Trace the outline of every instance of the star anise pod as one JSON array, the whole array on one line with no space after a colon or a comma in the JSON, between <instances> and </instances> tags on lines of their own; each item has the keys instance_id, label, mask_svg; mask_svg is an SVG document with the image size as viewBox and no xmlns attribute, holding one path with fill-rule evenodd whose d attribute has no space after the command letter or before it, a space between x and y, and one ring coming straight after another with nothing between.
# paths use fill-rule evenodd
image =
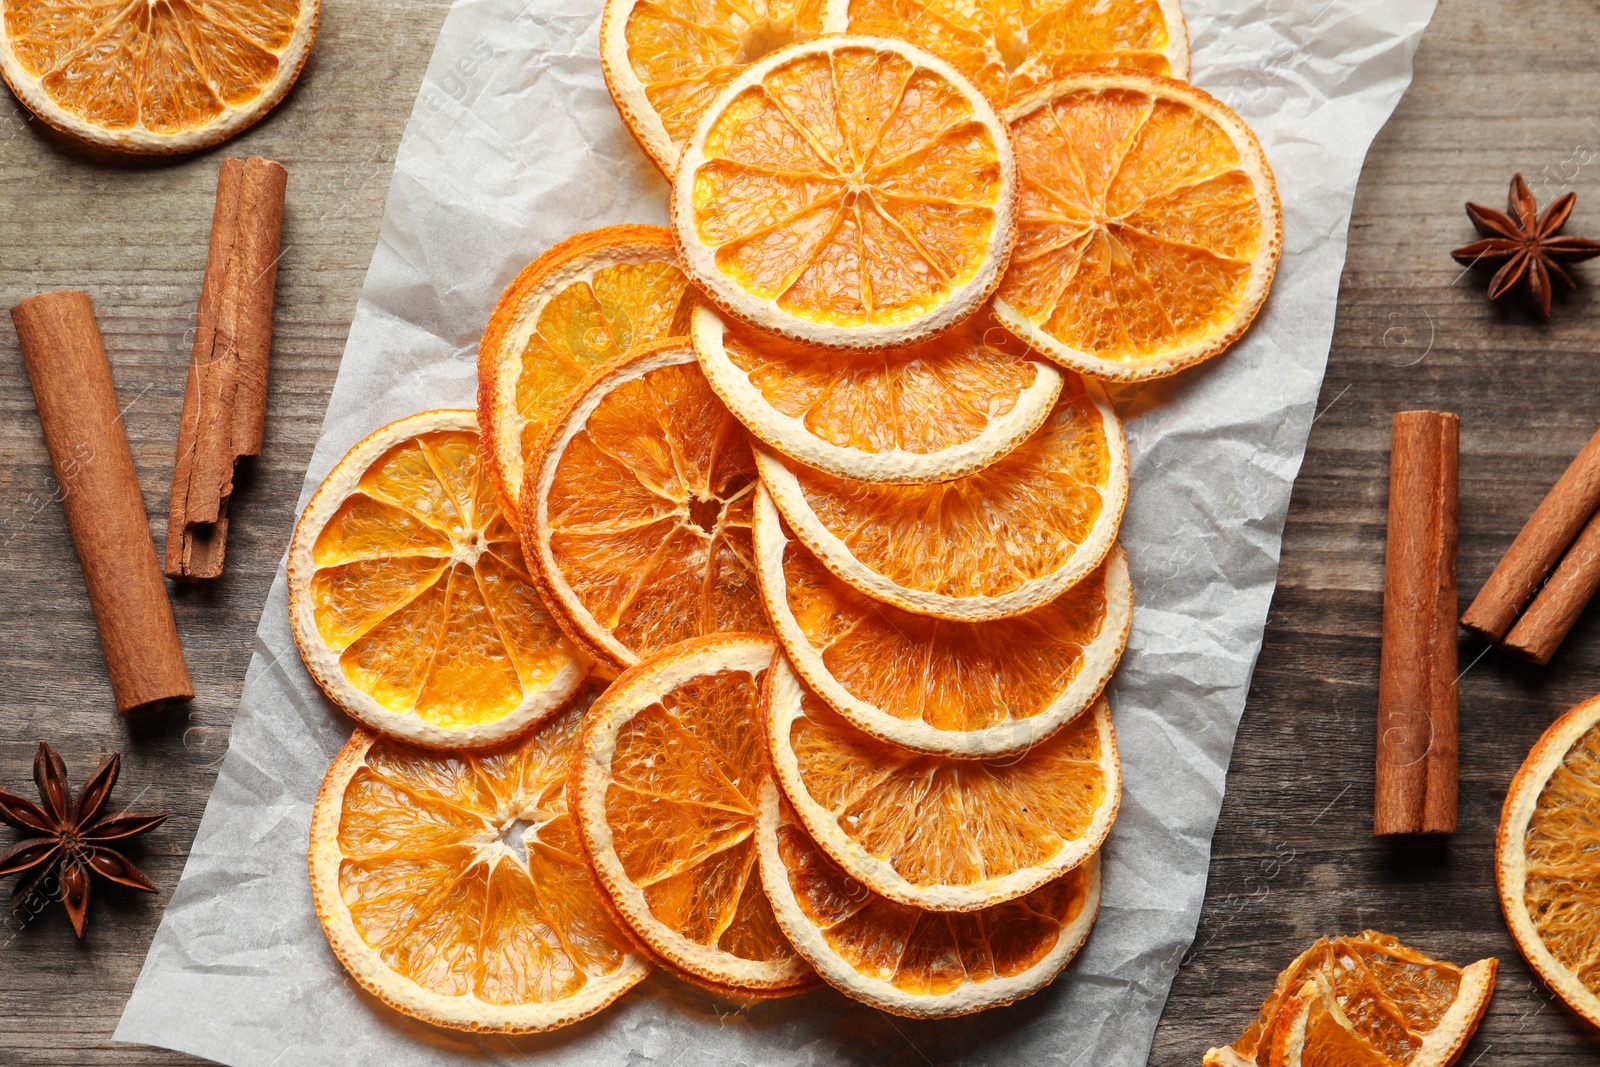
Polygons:
<instances>
[{"instance_id":1,"label":"star anise pod","mask_svg":"<svg viewBox=\"0 0 1600 1067\"><path fill-rule=\"evenodd\" d=\"M119 776L120 754L106 756L73 800L64 763L48 743L41 742L34 761L34 776L42 805L0 788L0 820L28 835L0 856L0 876L22 874L12 900L12 910L19 908L53 871L58 871L61 897L78 937L83 937L92 874L145 892L156 888L134 864L111 844L148 832L167 820L168 813L125 813L107 817L103 810Z\"/></svg>"},{"instance_id":2,"label":"star anise pod","mask_svg":"<svg viewBox=\"0 0 1600 1067\"><path fill-rule=\"evenodd\" d=\"M1535 308L1547 319L1551 314L1552 278L1571 289L1577 286L1561 264L1574 263L1600 256L1600 241L1559 235L1573 209L1577 194L1570 192L1552 202L1540 213L1535 199L1521 174L1516 174L1511 182L1507 214L1473 202L1466 205L1466 212L1485 239L1453 251L1452 256L1461 264L1499 267L1490 282L1488 297L1496 300L1521 283Z\"/></svg>"}]
</instances>

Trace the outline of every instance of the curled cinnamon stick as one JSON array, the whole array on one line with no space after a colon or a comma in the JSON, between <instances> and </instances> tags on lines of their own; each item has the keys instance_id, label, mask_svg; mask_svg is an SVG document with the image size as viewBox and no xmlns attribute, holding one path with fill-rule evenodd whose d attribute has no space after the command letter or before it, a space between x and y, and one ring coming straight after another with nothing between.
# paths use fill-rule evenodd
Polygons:
<instances>
[{"instance_id":1,"label":"curled cinnamon stick","mask_svg":"<svg viewBox=\"0 0 1600 1067\"><path fill-rule=\"evenodd\" d=\"M80 561L119 713L127 715L151 711L192 698L193 691L155 551L105 351L89 296L78 291L44 293L23 301L11 310L68 525Z\"/></svg>"},{"instance_id":2,"label":"curled cinnamon stick","mask_svg":"<svg viewBox=\"0 0 1600 1067\"><path fill-rule=\"evenodd\" d=\"M1413 410L1394 416L1379 690L1375 834L1454 833L1456 824L1458 714L1456 626L1457 599L1456 570L1459 419L1455 414Z\"/></svg>"},{"instance_id":3,"label":"curled cinnamon stick","mask_svg":"<svg viewBox=\"0 0 1600 1067\"><path fill-rule=\"evenodd\" d=\"M1600 512L1588 521L1573 541L1548 581L1506 636L1502 644L1508 651L1540 665L1547 664L1600 586Z\"/></svg>"},{"instance_id":4,"label":"curled cinnamon stick","mask_svg":"<svg viewBox=\"0 0 1600 1067\"><path fill-rule=\"evenodd\" d=\"M1520 613L1600 505L1600 430L1583 447L1531 516L1462 617L1462 626L1494 642L1502 641Z\"/></svg>"},{"instance_id":5,"label":"curled cinnamon stick","mask_svg":"<svg viewBox=\"0 0 1600 1067\"><path fill-rule=\"evenodd\" d=\"M165 568L168 577L187 581L218 577L222 571L235 465L240 458L259 454L263 434L276 281L287 174L279 163L257 158L225 160L220 171L209 252L198 312L189 379L182 411L169 514Z\"/></svg>"}]
</instances>

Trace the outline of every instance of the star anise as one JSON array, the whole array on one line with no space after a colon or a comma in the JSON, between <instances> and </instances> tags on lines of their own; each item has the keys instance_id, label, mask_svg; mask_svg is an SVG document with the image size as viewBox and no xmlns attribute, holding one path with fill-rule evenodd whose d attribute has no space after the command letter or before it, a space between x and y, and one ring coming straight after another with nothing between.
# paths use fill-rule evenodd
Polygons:
<instances>
[{"instance_id":1,"label":"star anise","mask_svg":"<svg viewBox=\"0 0 1600 1067\"><path fill-rule=\"evenodd\" d=\"M28 835L0 856L0 876L22 873L12 900L12 910L21 906L52 872L59 871L60 894L77 935L83 937L92 874L138 890L155 892L155 887L127 857L110 845L153 830L168 818L167 813L124 813L112 817L102 813L120 771L120 753L104 758L73 801L63 760L47 743L41 742L34 761L34 778L42 800L42 805L0 788L0 820Z\"/></svg>"},{"instance_id":2,"label":"star anise","mask_svg":"<svg viewBox=\"0 0 1600 1067\"><path fill-rule=\"evenodd\" d=\"M1552 277L1571 289L1577 286L1562 265L1600 256L1600 242L1579 237L1559 236L1573 209L1577 194L1570 192L1552 202L1540 213L1535 199L1521 174L1516 174L1511 182L1507 214L1475 203L1467 203L1466 212L1485 239L1453 251L1452 255L1460 264L1499 267L1489 284L1488 297L1496 300L1521 283L1535 308L1547 319L1551 313Z\"/></svg>"}]
</instances>

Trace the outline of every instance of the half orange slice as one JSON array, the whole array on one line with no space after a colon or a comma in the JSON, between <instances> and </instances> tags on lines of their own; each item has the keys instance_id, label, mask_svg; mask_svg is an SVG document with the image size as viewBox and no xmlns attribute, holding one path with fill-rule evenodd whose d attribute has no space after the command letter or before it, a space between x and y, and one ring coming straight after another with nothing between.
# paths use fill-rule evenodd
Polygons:
<instances>
[{"instance_id":1,"label":"half orange slice","mask_svg":"<svg viewBox=\"0 0 1600 1067\"><path fill-rule=\"evenodd\" d=\"M948 1018L1006 1004L1032 994L1053 980L1082 947L1097 916L1102 886L1098 853L1061 877L1015 901L968 913L941 913L909 907L877 895L842 871L811 839L776 786L768 782L762 792L757 838L762 879L779 925L800 954L832 985L856 1000L891 1013L916 1018Z\"/></svg>"},{"instance_id":2,"label":"half orange slice","mask_svg":"<svg viewBox=\"0 0 1600 1067\"><path fill-rule=\"evenodd\" d=\"M673 966L718 987L770 994L796 991L817 982L811 968L796 955L776 923L757 871L755 833L758 792L768 776L758 713L759 683L772 660L775 644L762 636L723 634L674 645L623 673L588 713L573 772L573 801L582 841L616 910L640 939Z\"/></svg>"},{"instance_id":3,"label":"half orange slice","mask_svg":"<svg viewBox=\"0 0 1600 1067\"><path fill-rule=\"evenodd\" d=\"M555 417L529 471L524 496L524 538L542 586L571 632L616 667L626 667L679 640L721 632L766 632L768 627L754 573L751 512L756 484L747 434L707 384L687 339L649 345L596 372Z\"/></svg>"},{"instance_id":4,"label":"half orange slice","mask_svg":"<svg viewBox=\"0 0 1600 1067\"><path fill-rule=\"evenodd\" d=\"M289 612L295 640L312 677L335 703L372 729L419 744L452 748L476 748L501 743L556 710L574 693L589 671L590 660L569 642L536 591L515 532L505 520L481 458L479 429L474 411L444 409L407 417L375 431L340 460L312 497L298 522L287 560Z\"/></svg>"},{"instance_id":5,"label":"half orange slice","mask_svg":"<svg viewBox=\"0 0 1600 1067\"><path fill-rule=\"evenodd\" d=\"M755 528L758 574L769 616L790 662L812 690L855 726L894 745L935 755L989 759L1024 752L1090 707L1114 672L1131 627L1133 595L1124 552L1116 547L1097 570L1049 604L1010 619L965 623L915 615L865 597L832 575L785 529L768 493L757 500Z\"/></svg>"},{"instance_id":6,"label":"half orange slice","mask_svg":"<svg viewBox=\"0 0 1600 1067\"><path fill-rule=\"evenodd\" d=\"M1088 859L1105 842L1120 802L1121 775L1110 711L1105 701L1021 755L999 760L950 759L911 752L858 731L805 687L781 657L771 668L763 694L768 743L777 780L811 837L846 873L876 893L902 904L938 911L974 911L1022 897Z\"/></svg>"},{"instance_id":7,"label":"half orange slice","mask_svg":"<svg viewBox=\"0 0 1600 1067\"><path fill-rule=\"evenodd\" d=\"M1096 569L1113 546L1128 493L1127 451L1121 423L1100 386L1069 373L1052 412L1037 431L1008 454L983 469L954 480L928 485L877 484L845 479L803 466L760 447L755 454L762 483L795 536L837 577L864 594L909 612L968 622L1021 615L1052 601Z\"/></svg>"},{"instance_id":8,"label":"half orange slice","mask_svg":"<svg viewBox=\"0 0 1600 1067\"><path fill-rule=\"evenodd\" d=\"M614 923L577 840L566 802L567 774L585 707L579 701L511 745L484 754L442 753L413 748L359 728L331 765L313 809L309 860L314 906L336 956L362 988L408 1016L439 1026L480 1032L524 1033L561 1027L600 1011L648 975L651 967Z\"/></svg>"},{"instance_id":9,"label":"half orange slice","mask_svg":"<svg viewBox=\"0 0 1600 1067\"><path fill-rule=\"evenodd\" d=\"M745 426L771 448L796 461L842 477L865 481L919 483L949 480L980 469L1012 450L1046 419L1061 389L1061 373L1013 338L989 313L981 312L932 340L892 349L829 352L732 324L710 306L700 305L693 317L693 339L702 367L714 389Z\"/></svg>"},{"instance_id":10,"label":"half orange slice","mask_svg":"<svg viewBox=\"0 0 1600 1067\"><path fill-rule=\"evenodd\" d=\"M1171 374L1222 352L1243 335L1266 300L1282 248L1282 219L1275 179L1260 144L1247 125L1221 102L1186 83L1134 72L1095 71L1070 74L1013 101L1006 111L1022 177L1016 250L995 302L996 313L1018 336L1063 365L1097 377L1128 382Z\"/></svg>"},{"instance_id":11,"label":"half orange slice","mask_svg":"<svg viewBox=\"0 0 1600 1067\"><path fill-rule=\"evenodd\" d=\"M520 501L526 459L544 432L548 420L590 372L636 346L686 334L693 298L688 282L677 265L670 231L655 226L619 225L579 234L553 246L524 269L499 298L479 346L479 409L489 470L513 523L520 521Z\"/></svg>"}]
</instances>

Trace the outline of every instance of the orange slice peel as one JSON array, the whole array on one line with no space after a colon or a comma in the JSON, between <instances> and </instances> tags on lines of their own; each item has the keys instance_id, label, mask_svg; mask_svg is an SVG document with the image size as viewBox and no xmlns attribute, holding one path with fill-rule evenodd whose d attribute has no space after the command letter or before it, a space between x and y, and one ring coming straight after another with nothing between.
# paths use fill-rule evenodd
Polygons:
<instances>
[{"instance_id":1,"label":"orange slice peel","mask_svg":"<svg viewBox=\"0 0 1600 1067\"><path fill-rule=\"evenodd\" d=\"M867 598L833 576L787 530L765 491L756 503L755 531L758 574L767 611L791 666L817 695L858 728L890 744L933 755L987 759L1022 753L1093 705L1114 672L1131 628L1133 593L1125 553L1115 547L1099 569L1049 604L1010 619L965 623L919 616Z\"/></svg>"},{"instance_id":2,"label":"orange slice peel","mask_svg":"<svg viewBox=\"0 0 1600 1067\"><path fill-rule=\"evenodd\" d=\"M710 105L683 151L673 186L673 224L686 272L728 314L766 332L831 348L868 348L910 343L939 333L976 311L1000 283L1013 239L1016 168L1004 124L977 90L944 61L904 43L887 39L830 36L778 50L746 69Z\"/></svg>"},{"instance_id":3,"label":"orange slice peel","mask_svg":"<svg viewBox=\"0 0 1600 1067\"><path fill-rule=\"evenodd\" d=\"M410 747L359 727L332 764L313 807L309 864L314 907L335 954L357 983L391 1007L433 1025L461 1030L513 1034L552 1030L599 1012L649 974L650 965L612 921L578 843L565 800L569 766L584 708L577 702L515 743L486 754L442 753Z\"/></svg>"},{"instance_id":4,"label":"orange slice peel","mask_svg":"<svg viewBox=\"0 0 1600 1067\"><path fill-rule=\"evenodd\" d=\"M381 733L432 747L478 748L506 741L557 709L575 692L589 671L590 659L569 642L538 594L514 531L506 522L480 458L478 421L471 410L439 409L401 419L372 433L341 459L310 499L296 527L287 562L291 629L309 673L330 698L352 716Z\"/></svg>"},{"instance_id":5,"label":"orange slice peel","mask_svg":"<svg viewBox=\"0 0 1600 1067\"><path fill-rule=\"evenodd\" d=\"M581 233L554 245L522 270L498 299L479 346L479 413L489 470L514 525L520 521L520 500L527 456L537 444L551 416L595 368L620 357L634 347L687 333L693 293L677 264L670 231L656 226L618 225Z\"/></svg>"},{"instance_id":6,"label":"orange slice peel","mask_svg":"<svg viewBox=\"0 0 1600 1067\"><path fill-rule=\"evenodd\" d=\"M1098 853L1073 870L1016 901L961 915L924 911L884 899L847 875L812 841L773 782L763 787L757 835L761 875L777 921L792 944L826 981L850 997L884 1011L913 1018L949 1018L1007 1004L1034 993L1054 979L1082 947L1097 916L1102 888Z\"/></svg>"},{"instance_id":7,"label":"orange slice peel","mask_svg":"<svg viewBox=\"0 0 1600 1067\"><path fill-rule=\"evenodd\" d=\"M774 920L758 874L754 836L759 788L768 778L757 709L760 679L772 661L775 643L760 635L721 634L678 644L624 672L588 712L572 774L572 799L582 842L615 909L644 944L677 969L716 988L772 994L798 991L816 983L815 973L792 949Z\"/></svg>"},{"instance_id":8,"label":"orange slice peel","mask_svg":"<svg viewBox=\"0 0 1600 1067\"><path fill-rule=\"evenodd\" d=\"M54 128L83 141L115 151L144 154L172 154L199 150L231 137L259 120L286 95L300 73L315 37L320 13L319 0L218 0L204 5L175 2L95 5L81 0L11 0L0 13L0 75L29 110Z\"/></svg>"},{"instance_id":9,"label":"orange slice peel","mask_svg":"<svg viewBox=\"0 0 1600 1067\"><path fill-rule=\"evenodd\" d=\"M1220 101L1186 83L1136 72L1102 70L1068 74L1009 104L1006 113L1021 175L1017 245L993 305L1001 321L1038 351L1067 367L1107 380L1134 381L1170 375L1223 352L1243 335L1264 305L1282 251L1282 213L1273 172L1253 131Z\"/></svg>"},{"instance_id":10,"label":"orange slice peel","mask_svg":"<svg viewBox=\"0 0 1600 1067\"><path fill-rule=\"evenodd\" d=\"M1600 935L1600 891L1597 887L1596 855L1600 845L1600 696L1579 704L1556 721L1533 747L1508 791L1497 836L1496 873L1502 907L1510 932L1529 965L1574 1012L1593 1026L1600 1027L1600 971L1595 966L1593 946Z\"/></svg>"},{"instance_id":11,"label":"orange slice peel","mask_svg":"<svg viewBox=\"0 0 1600 1067\"><path fill-rule=\"evenodd\" d=\"M1061 373L1011 337L991 315L981 312L939 336L919 344L857 352L826 352L732 324L712 308L703 304L694 312L692 337L702 367L713 388L746 427L772 449L807 466L855 480L906 483L945 481L978 470L1012 450L1046 419L1061 389Z\"/></svg>"},{"instance_id":12,"label":"orange slice peel","mask_svg":"<svg viewBox=\"0 0 1600 1067\"><path fill-rule=\"evenodd\" d=\"M860 732L809 691L781 657L769 671L763 694L767 736L775 777L812 839L850 876L887 899L932 911L972 912L1021 897L1087 860L1106 840L1120 803L1121 772L1109 707L1102 698L1087 712L1022 755L999 760L950 759L910 752Z\"/></svg>"}]
</instances>

